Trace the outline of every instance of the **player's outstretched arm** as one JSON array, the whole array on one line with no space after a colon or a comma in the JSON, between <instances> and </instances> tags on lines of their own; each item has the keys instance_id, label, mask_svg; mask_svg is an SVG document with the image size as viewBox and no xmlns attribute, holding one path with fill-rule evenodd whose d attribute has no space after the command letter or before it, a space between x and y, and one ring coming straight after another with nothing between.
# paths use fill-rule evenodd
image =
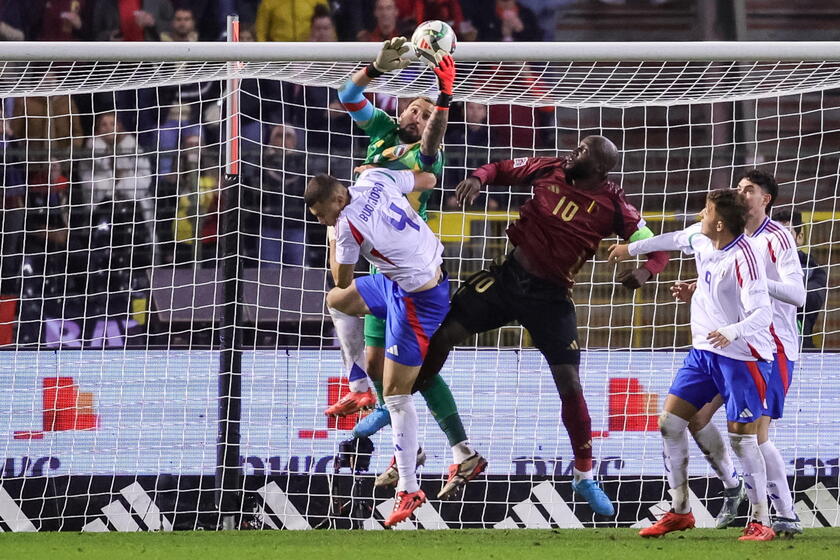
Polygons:
<instances>
[{"instance_id":1,"label":"player's outstretched arm","mask_svg":"<svg viewBox=\"0 0 840 560\"><path fill-rule=\"evenodd\" d=\"M365 88L371 81L387 72L404 68L409 64L411 60L401 57L410 50L404 37L398 37L385 41L375 61L355 73L339 88L338 93L339 100L348 112L353 120L363 128L374 115L375 109L365 98L363 94Z\"/></svg>"},{"instance_id":2,"label":"player's outstretched arm","mask_svg":"<svg viewBox=\"0 0 840 560\"><path fill-rule=\"evenodd\" d=\"M693 236L700 233L696 225L680 231L671 232L643 239L634 240L628 243L613 244L609 249L608 261L615 264L640 255L645 255L656 252L669 251L681 251L687 253L693 253L691 242Z\"/></svg>"},{"instance_id":3,"label":"player's outstretched arm","mask_svg":"<svg viewBox=\"0 0 840 560\"><path fill-rule=\"evenodd\" d=\"M467 203L472 204L480 193L482 185L505 185L525 187L531 188L534 175L541 169L552 166L557 166L558 158L537 157L539 158L517 158L513 160L505 160L486 164L473 171L469 177L460 183L456 188L456 199L459 205Z\"/></svg>"},{"instance_id":4,"label":"player's outstretched arm","mask_svg":"<svg viewBox=\"0 0 840 560\"><path fill-rule=\"evenodd\" d=\"M449 54L440 56L434 71L438 79L439 88L440 92L436 101L435 107L422 136L420 150L420 161L425 169L431 169L437 159L439 148L442 143L448 122L449 106L452 99L456 70L454 59Z\"/></svg>"}]
</instances>

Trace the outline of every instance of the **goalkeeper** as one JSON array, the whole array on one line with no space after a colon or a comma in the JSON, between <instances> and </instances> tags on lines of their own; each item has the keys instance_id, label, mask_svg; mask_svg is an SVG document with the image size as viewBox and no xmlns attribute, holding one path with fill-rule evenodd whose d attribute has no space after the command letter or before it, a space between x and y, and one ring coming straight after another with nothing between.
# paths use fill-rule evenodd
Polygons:
<instances>
[{"instance_id":1,"label":"goalkeeper","mask_svg":"<svg viewBox=\"0 0 840 560\"><path fill-rule=\"evenodd\" d=\"M448 121L448 111L455 79L455 63L450 55L441 55L434 70L438 78L440 93L435 103L425 96L414 99L396 120L371 104L364 96L364 88L374 79L388 72L405 68L412 61L402 57L409 49L405 38L397 37L384 42L376 60L365 68L356 72L338 91L339 99L357 125L369 136L370 141L363 165L357 171L368 166L379 166L397 170L428 171L438 176L442 173L444 158L441 146ZM324 412L328 415L345 416L376 404L367 377L372 380L380 404L368 416L361 420L354 430L354 437L368 437L390 423L390 414L383 404L382 378L385 357L388 352L385 348L385 321L369 315L364 319L364 336L367 367L366 372L357 364L349 368L350 392ZM461 473L454 484L448 483L437 497L446 498L464 483L484 470L486 462L470 445L452 393L440 375L434 375L418 387L436 421L447 437L453 453L453 465L449 470ZM427 192L407 194L412 205L423 219L427 220L427 200L431 194ZM399 476L393 460L390 467L376 479L377 486L390 486L398 484ZM419 449L417 465L422 465L426 456ZM330 250L335 250L331 239ZM371 266L371 274L377 270Z\"/></svg>"}]
</instances>

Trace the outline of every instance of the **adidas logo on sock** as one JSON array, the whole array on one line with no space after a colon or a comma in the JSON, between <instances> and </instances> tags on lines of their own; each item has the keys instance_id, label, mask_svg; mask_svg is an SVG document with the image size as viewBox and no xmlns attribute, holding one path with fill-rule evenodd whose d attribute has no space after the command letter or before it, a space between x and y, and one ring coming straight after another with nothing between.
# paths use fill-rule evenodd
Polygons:
<instances>
[{"instance_id":1,"label":"adidas logo on sock","mask_svg":"<svg viewBox=\"0 0 840 560\"><path fill-rule=\"evenodd\" d=\"M387 352L395 356L399 356L398 349L397 345L393 345L387 349Z\"/></svg>"}]
</instances>

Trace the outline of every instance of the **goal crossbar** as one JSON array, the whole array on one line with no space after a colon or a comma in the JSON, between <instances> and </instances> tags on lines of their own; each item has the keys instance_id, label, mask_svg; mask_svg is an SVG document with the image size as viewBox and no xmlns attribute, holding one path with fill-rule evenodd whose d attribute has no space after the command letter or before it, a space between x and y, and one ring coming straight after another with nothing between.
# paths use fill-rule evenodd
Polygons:
<instances>
[{"instance_id":1,"label":"goal crossbar","mask_svg":"<svg viewBox=\"0 0 840 560\"><path fill-rule=\"evenodd\" d=\"M692 42L484 42L460 43L457 48L458 62L511 62L525 60L539 60L553 62L591 61L618 62L653 61L730 61L734 60L763 62L782 61L823 61L840 60L840 41L783 42L761 41L730 42L726 41ZM30 61L52 61L56 60L137 62L142 61L243 61L272 62L276 61L345 62L367 61L376 55L380 47L379 43L302 42L272 43L176 42L134 44L117 42L104 44L100 42L5 42L0 47L3 60Z\"/></svg>"}]
</instances>

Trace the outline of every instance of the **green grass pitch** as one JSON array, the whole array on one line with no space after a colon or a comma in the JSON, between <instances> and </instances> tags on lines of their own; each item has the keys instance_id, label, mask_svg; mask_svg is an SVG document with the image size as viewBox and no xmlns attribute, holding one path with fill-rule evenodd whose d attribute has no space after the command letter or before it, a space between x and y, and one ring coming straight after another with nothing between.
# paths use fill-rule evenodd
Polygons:
<instances>
[{"instance_id":1,"label":"green grass pitch","mask_svg":"<svg viewBox=\"0 0 840 560\"><path fill-rule=\"evenodd\" d=\"M661 539L642 539L631 529L537 530L353 531L265 531L83 534L59 533L0 534L0 558L35 560L44 559L125 560L137 558L152 560L231 560L294 559L329 560L370 559L441 560L490 559L513 560L537 558L591 560L619 560L658 558L670 560L714 560L829 559L836 560L840 555L840 528L807 529L805 535L792 540L777 540L765 543L737 542L738 530L697 530L669 535Z\"/></svg>"}]
</instances>

